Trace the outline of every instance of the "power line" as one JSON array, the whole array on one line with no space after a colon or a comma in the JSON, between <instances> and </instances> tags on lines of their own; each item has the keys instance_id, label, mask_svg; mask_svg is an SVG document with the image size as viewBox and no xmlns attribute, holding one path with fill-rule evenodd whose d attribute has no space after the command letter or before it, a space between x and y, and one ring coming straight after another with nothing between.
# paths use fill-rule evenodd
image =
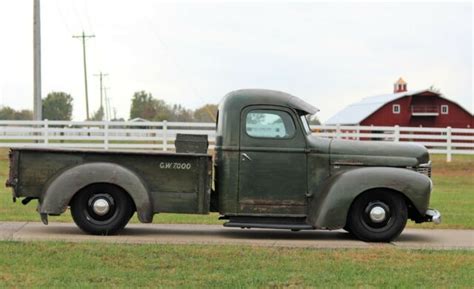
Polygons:
<instances>
[{"instance_id":1,"label":"power line","mask_svg":"<svg viewBox=\"0 0 474 289\"><path fill-rule=\"evenodd\" d=\"M70 2L72 2L72 7L77 19L78 19L79 23L80 23L80 27L84 27L82 19L79 15L76 5L76 1L74 0Z\"/></svg>"},{"instance_id":2,"label":"power line","mask_svg":"<svg viewBox=\"0 0 474 289\"><path fill-rule=\"evenodd\" d=\"M94 74L94 76L98 76L100 81L100 108L102 111L103 113L103 91L105 88L103 86L103 77L108 76L108 74L105 74L101 72L98 74Z\"/></svg>"},{"instance_id":3,"label":"power line","mask_svg":"<svg viewBox=\"0 0 474 289\"><path fill-rule=\"evenodd\" d=\"M108 101L109 107L109 115L111 119L112 117L112 111L113 113L113 119L117 119L117 115L116 108L114 104L114 100L112 96L108 96L107 93L105 95ZM105 90L106 93L109 89L110 91L110 87L106 87Z\"/></svg>"},{"instance_id":4,"label":"power line","mask_svg":"<svg viewBox=\"0 0 474 289\"><path fill-rule=\"evenodd\" d=\"M105 87L103 88L104 92L105 99L105 103L106 111L105 109L106 116L106 120L109 121L111 117L110 116L110 111L111 113L110 106L110 100L107 95L107 90L111 88L109 87Z\"/></svg>"},{"instance_id":5,"label":"power line","mask_svg":"<svg viewBox=\"0 0 474 289\"><path fill-rule=\"evenodd\" d=\"M89 28L92 32L93 30L90 19L88 11L88 7L87 0L83 0L84 11L86 16L86 20L89 26Z\"/></svg>"},{"instance_id":6,"label":"power line","mask_svg":"<svg viewBox=\"0 0 474 289\"><path fill-rule=\"evenodd\" d=\"M150 19L145 13L143 16L153 35L156 40L161 44L164 49L166 54L168 54L169 57L175 66L178 74L187 76L189 77L185 77L185 83L194 95L195 99L196 98L200 95L199 94L188 75L184 73L184 69L179 64L174 53L169 52L171 51L168 46L159 34L157 28L156 30Z\"/></svg>"},{"instance_id":7,"label":"power line","mask_svg":"<svg viewBox=\"0 0 474 289\"><path fill-rule=\"evenodd\" d=\"M72 32L70 28L69 27L69 26L65 20L67 18L65 18L61 8L60 7L59 3L57 2L60 0L56 0L56 7L60 16L61 19L66 29L69 34L72 34Z\"/></svg>"},{"instance_id":8,"label":"power line","mask_svg":"<svg viewBox=\"0 0 474 289\"><path fill-rule=\"evenodd\" d=\"M87 75L86 56L86 51L85 40L88 38L92 38L96 36L94 35L86 35L83 30L82 35L74 35L71 37L76 38L80 38L82 39L83 53L83 57L84 77L85 88L86 108L86 120L89 120L89 107L88 94Z\"/></svg>"}]
</instances>

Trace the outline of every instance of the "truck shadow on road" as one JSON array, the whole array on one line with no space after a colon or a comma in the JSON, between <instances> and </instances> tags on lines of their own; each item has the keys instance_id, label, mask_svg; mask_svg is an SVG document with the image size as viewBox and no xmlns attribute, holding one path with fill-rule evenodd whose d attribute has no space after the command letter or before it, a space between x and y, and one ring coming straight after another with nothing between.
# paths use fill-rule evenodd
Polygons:
<instances>
[{"instance_id":1,"label":"truck shadow on road","mask_svg":"<svg viewBox=\"0 0 474 289\"><path fill-rule=\"evenodd\" d=\"M190 230L177 229L131 228L127 228L120 234L129 236L152 235L160 236L169 235L177 235L181 237L190 236L188 237L206 236L210 237L214 236L218 236L222 238L243 239L262 239L307 240L321 239L322 240L356 240L353 236L346 232L340 231L303 231L293 232L289 230L272 230L250 229L232 229L226 228L210 230Z\"/></svg>"},{"instance_id":2,"label":"truck shadow on road","mask_svg":"<svg viewBox=\"0 0 474 289\"><path fill-rule=\"evenodd\" d=\"M294 232L289 230L247 229L226 228L222 227L214 226L210 228L202 225L187 225L183 226L163 225L146 227L148 225L130 226L124 229L120 234L111 236L99 236L89 235L76 227L60 224L55 225L41 226L30 229L29 234L37 236L42 236L48 239L62 238L71 239L77 238L81 240L94 240L99 241L103 238L105 240L125 240L141 242L163 241L172 243L193 242L194 240L198 242L226 242L234 240L241 242L263 241L267 242L276 241L292 241L296 242L313 241L321 241L328 242L335 241L358 242L363 243L352 235L342 230L329 231L319 230L311 230ZM415 242L428 243L433 240L428 236L414 232L405 232L394 241L397 242Z\"/></svg>"},{"instance_id":3,"label":"truck shadow on road","mask_svg":"<svg viewBox=\"0 0 474 289\"><path fill-rule=\"evenodd\" d=\"M221 238L234 239L282 240L319 240L330 241L335 240L359 241L358 239L348 232L341 230L330 231L320 230L308 230L295 232L288 230L276 230L254 229L235 229L226 228L210 230L193 230L173 229L169 228L165 229L145 228L127 228L119 235L126 236L148 236L152 235L161 236L178 236L184 238L188 236L192 238L197 237L210 237L217 236ZM395 240L399 242L412 241L426 242L432 239L428 237L414 233L403 233Z\"/></svg>"}]
</instances>

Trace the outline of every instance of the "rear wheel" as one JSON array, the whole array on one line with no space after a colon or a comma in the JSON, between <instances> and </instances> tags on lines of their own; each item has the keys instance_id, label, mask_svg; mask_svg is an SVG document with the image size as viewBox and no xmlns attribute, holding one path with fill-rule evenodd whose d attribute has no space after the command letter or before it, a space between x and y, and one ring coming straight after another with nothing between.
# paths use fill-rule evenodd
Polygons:
<instances>
[{"instance_id":1,"label":"rear wheel","mask_svg":"<svg viewBox=\"0 0 474 289\"><path fill-rule=\"evenodd\" d=\"M80 229L88 233L98 235L112 235L123 229L130 219L134 212L133 202L127 193L121 189L115 186L107 184L94 184L83 189L76 194L71 202L71 213L74 221Z\"/></svg>"},{"instance_id":2,"label":"rear wheel","mask_svg":"<svg viewBox=\"0 0 474 289\"><path fill-rule=\"evenodd\" d=\"M405 200L400 196L395 193L387 191L372 191L363 194L356 199L352 205L348 216L347 225L348 231L361 240L375 242L388 242L398 237L405 227L407 222L408 212Z\"/></svg>"}]
</instances>

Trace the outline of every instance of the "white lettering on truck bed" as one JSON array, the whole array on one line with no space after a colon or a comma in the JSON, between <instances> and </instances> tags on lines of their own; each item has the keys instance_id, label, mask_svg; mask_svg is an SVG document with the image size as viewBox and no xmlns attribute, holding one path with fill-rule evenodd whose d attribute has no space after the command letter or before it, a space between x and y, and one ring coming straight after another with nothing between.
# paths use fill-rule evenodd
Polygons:
<instances>
[{"instance_id":1,"label":"white lettering on truck bed","mask_svg":"<svg viewBox=\"0 0 474 289\"><path fill-rule=\"evenodd\" d=\"M159 166L161 170L162 169L167 169L184 170L190 170L192 166L191 163L187 163L171 162L160 162Z\"/></svg>"}]
</instances>

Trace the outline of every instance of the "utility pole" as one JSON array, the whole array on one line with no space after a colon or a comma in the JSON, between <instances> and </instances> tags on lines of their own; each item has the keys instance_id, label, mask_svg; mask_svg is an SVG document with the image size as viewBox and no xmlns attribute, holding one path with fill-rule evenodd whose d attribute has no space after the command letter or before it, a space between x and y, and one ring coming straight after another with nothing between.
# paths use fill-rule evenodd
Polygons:
<instances>
[{"instance_id":1,"label":"utility pole","mask_svg":"<svg viewBox=\"0 0 474 289\"><path fill-rule=\"evenodd\" d=\"M85 88L86 108L86 115L87 119L85 120L89 120L89 108L88 95L87 76L86 57L86 49L85 42L86 38L92 38L96 36L94 35L85 35L84 30L81 35L74 35L73 38L82 38L83 52L83 56L84 76Z\"/></svg>"},{"instance_id":2,"label":"utility pole","mask_svg":"<svg viewBox=\"0 0 474 289\"><path fill-rule=\"evenodd\" d=\"M42 120L42 109L41 86L41 40L40 17L40 0L34 0L34 9L33 30L34 34L33 38L34 46L33 44L34 56L34 84L33 88L34 92L34 99L33 120Z\"/></svg>"},{"instance_id":3,"label":"utility pole","mask_svg":"<svg viewBox=\"0 0 474 289\"><path fill-rule=\"evenodd\" d=\"M105 74L101 72L98 74L94 74L94 76L99 76L100 84L100 107L104 113L103 108L103 91L105 88L103 86L103 77L108 76L108 74Z\"/></svg>"},{"instance_id":4,"label":"utility pole","mask_svg":"<svg viewBox=\"0 0 474 289\"><path fill-rule=\"evenodd\" d=\"M110 88L108 87L104 87L103 90L104 90L105 104L105 110L106 120L109 121L110 119L110 101L107 95L107 90Z\"/></svg>"}]
</instances>

